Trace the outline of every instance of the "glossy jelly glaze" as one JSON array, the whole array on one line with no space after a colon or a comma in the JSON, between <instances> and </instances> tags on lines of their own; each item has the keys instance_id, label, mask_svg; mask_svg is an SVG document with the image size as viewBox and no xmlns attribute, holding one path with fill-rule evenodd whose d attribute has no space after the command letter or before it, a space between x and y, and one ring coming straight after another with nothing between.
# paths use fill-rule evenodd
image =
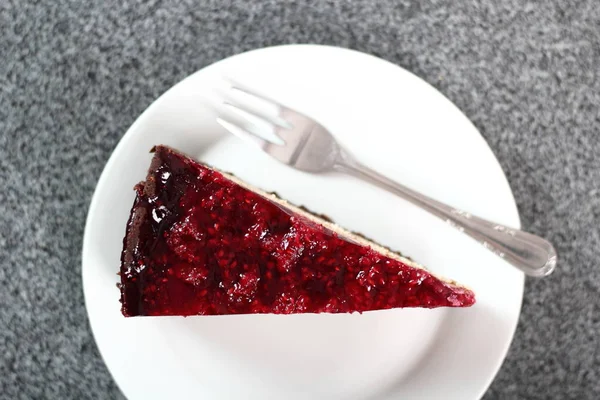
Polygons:
<instances>
[{"instance_id":1,"label":"glossy jelly glaze","mask_svg":"<svg viewBox=\"0 0 600 400\"><path fill-rule=\"evenodd\" d=\"M146 182L136 185L137 195L128 224L122 256L120 293L124 316L151 315L203 315L257 313L324 313L358 312L399 307L462 307L474 304L474 294L466 289L440 280L424 270L412 267L359 244L344 239L321 225L237 184L216 171L198 163L164 146L157 146Z\"/></svg>"}]
</instances>

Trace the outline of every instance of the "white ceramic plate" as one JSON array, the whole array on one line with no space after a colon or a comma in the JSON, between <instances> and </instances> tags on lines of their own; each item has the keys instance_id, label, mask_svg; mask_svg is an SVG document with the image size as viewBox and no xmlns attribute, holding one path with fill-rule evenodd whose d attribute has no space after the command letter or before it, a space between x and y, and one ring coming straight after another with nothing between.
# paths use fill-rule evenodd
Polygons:
<instances>
[{"instance_id":1,"label":"white ceramic plate","mask_svg":"<svg viewBox=\"0 0 600 400\"><path fill-rule=\"evenodd\" d=\"M461 209L516 228L520 225L516 206L503 172L488 146L468 119L436 90L412 74L379 58L344 49L309 45L266 48L234 56L199 71L172 88L149 107L125 134L103 171L90 207L83 246L83 285L91 326L101 353L117 384L129 399L423 399L477 399L484 393L503 361L518 320L523 290L523 275L473 241L437 219L393 196L350 177L335 175L316 176L292 170L228 135L215 122L215 114L200 101L217 77L226 73L321 121L363 162L407 185ZM147 150L159 143L168 144L292 201L332 217L340 225L363 233L410 256L436 272L471 286L477 294L477 304L470 309L394 310L351 315L239 316L175 318L123 318L120 312L117 271L127 218L134 198L133 186L144 178L151 156Z\"/></svg>"}]
</instances>

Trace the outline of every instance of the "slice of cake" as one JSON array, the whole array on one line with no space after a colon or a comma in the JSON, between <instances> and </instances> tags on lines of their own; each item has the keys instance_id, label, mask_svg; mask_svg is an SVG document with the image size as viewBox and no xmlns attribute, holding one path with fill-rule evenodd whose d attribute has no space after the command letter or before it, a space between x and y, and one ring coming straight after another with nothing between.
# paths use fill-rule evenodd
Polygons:
<instances>
[{"instance_id":1,"label":"slice of cake","mask_svg":"<svg viewBox=\"0 0 600 400\"><path fill-rule=\"evenodd\" d=\"M124 316L207 315L260 313L342 313L406 307L470 307L475 301L473 292L453 282L437 277L412 261L331 223L323 217L317 216L246 184L236 178L201 164L168 147L157 145L146 180L135 187L137 194L127 226L121 260L121 294L122 312Z\"/></svg>"}]
</instances>

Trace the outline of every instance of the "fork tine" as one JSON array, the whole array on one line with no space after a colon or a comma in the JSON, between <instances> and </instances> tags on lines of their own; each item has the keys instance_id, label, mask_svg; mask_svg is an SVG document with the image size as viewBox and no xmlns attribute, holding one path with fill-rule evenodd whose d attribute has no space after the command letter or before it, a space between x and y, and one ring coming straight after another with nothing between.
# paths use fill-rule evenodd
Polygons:
<instances>
[{"instance_id":1,"label":"fork tine","mask_svg":"<svg viewBox=\"0 0 600 400\"><path fill-rule=\"evenodd\" d=\"M247 142L258 146L264 150L268 145L272 143L264 139L255 133L253 132L253 128L245 128L242 126L248 125L248 122L239 117L235 116L230 113L222 113L216 118L217 123L229 132L241 139Z\"/></svg>"},{"instance_id":2,"label":"fork tine","mask_svg":"<svg viewBox=\"0 0 600 400\"><path fill-rule=\"evenodd\" d=\"M229 84L231 88L236 89L249 95L257 98L272 104L280 108L280 112L285 110L290 111L294 111L280 103L276 100L244 84L229 77L223 77L223 80Z\"/></svg>"},{"instance_id":3,"label":"fork tine","mask_svg":"<svg viewBox=\"0 0 600 400\"><path fill-rule=\"evenodd\" d=\"M232 93L224 92L224 91L219 93L223 99L223 103L250 115L261 119L285 129L291 129L292 125L284 119L270 113L261 108L235 97Z\"/></svg>"}]
</instances>

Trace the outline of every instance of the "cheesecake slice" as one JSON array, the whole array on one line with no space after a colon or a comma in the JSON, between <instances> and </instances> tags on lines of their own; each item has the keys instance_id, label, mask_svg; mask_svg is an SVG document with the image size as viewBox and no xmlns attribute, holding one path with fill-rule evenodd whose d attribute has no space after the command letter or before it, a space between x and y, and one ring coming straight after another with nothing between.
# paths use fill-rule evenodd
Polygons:
<instances>
[{"instance_id":1,"label":"cheesecake slice","mask_svg":"<svg viewBox=\"0 0 600 400\"><path fill-rule=\"evenodd\" d=\"M146 180L135 187L137 195L127 225L121 260L120 285L123 316L212 315L260 313L290 314L295 313L345 313L405 307L464 307L474 305L475 297L472 291L453 282L436 276L411 260L335 225L324 217L312 214L277 197L252 187L236 178L202 164L168 147L156 146Z\"/></svg>"}]
</instances>

